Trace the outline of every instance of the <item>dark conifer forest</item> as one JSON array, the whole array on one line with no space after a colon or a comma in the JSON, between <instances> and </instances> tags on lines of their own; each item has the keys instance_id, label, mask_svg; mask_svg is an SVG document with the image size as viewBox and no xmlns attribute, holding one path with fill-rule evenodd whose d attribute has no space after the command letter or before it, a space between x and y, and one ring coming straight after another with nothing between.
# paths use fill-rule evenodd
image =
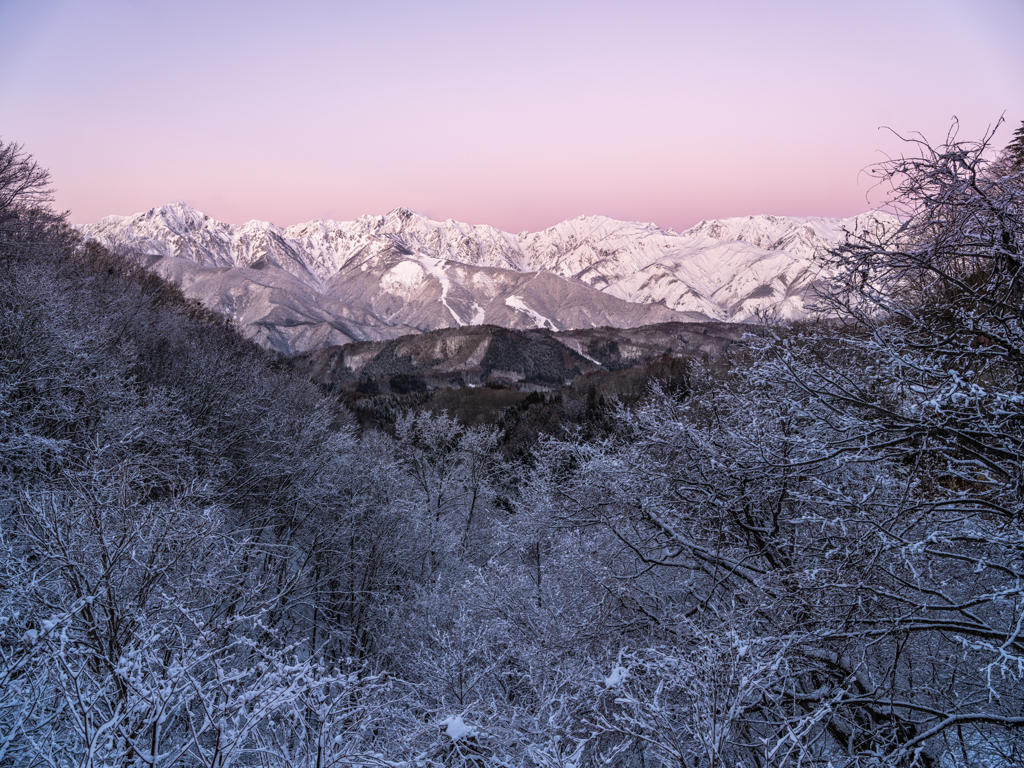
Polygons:
<instances>
[{"instance_id":1,"label":"dark conifer forest","mask_svg":"<svg viewBox=\"0 0 1024 768\"><path fill-rule=\"evenodd\" d=\"M126 256L83 241L52 207L49 176L19 144L0 141L0 766L325 768L332 766L607 768L992 767L1024 764L1024 172L1014 153L952 136L942 146L908 143L908 155L873 169L891 193L900 224L819 255L834 278L814 322L757 325L720 360L681 359L649 369L635 397L602 399L594 389L517 399L491 419L461 418L457 399L436 410L378 398L374 418L362 416Z\"/></svg>"}]
</instances>

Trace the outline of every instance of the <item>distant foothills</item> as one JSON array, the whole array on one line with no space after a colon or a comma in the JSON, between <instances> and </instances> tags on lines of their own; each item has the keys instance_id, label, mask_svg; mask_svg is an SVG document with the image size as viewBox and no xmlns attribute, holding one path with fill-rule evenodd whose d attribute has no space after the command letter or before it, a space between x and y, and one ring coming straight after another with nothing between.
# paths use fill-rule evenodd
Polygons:
<instances>
[{"instance_id":1,"label":"distant foothills","mask_svg":"<svg viewBox=\"0 0 1024 768\"><path fill-rule=\"evenodd\" d=\"M180 202L131 216L111 216L78 228L84 238L133 258L179 286L185 294L226 317L242 334L281 354L293 355L356 342L376 342L442 329L484 325L515 330L572 331L607 327L625 329L669 323L747 323L760 316L797 320L812 312L816 289L828 279L814 262L814 255L848 237L869 234L896 220L878 211L844 219L757 216L703 222L682 233L598 216L580 217L535 233L510 234L486 225L434 221L404 208L347 222L319 220L284 228L254 220L237 227L214 219ZM583 348L591 339L571 343L583 369L597 358ZM479 335L455 334L461 340Z\"/></svg>"}]
</instances>

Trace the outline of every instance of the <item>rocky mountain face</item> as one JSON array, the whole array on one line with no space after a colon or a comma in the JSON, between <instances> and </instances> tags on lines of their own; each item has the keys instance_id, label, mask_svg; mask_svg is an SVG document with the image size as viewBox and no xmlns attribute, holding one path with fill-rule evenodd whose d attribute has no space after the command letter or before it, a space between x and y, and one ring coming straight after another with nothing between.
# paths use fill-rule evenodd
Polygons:
<instances>
[{"instance_id":1,"label":"rocky mountain face","mask_svg":"<svg viewBox=\"0 0 1024 768\"><path fill-rule=\"evenodd\" d=\"M805 316L822 276L812 262L813 254L846 236L879 226L889 217L876 213L841 219L758 216L703 222L681 234L644 224L588 215L538 232L513 235L488 226L434 221L403 208L350 222L314 221L285 228L254 220L235 228L179 203L124 217L113 216L79 228L83 236L137 258L210 308L227 316L244 334L286 355L358 341L379 341L438 329L489 324L511 329L569 330L603 327L632 328L660 323L706 321L746 322L763 309L785 319Z\"/></svg>"}]
</instances>

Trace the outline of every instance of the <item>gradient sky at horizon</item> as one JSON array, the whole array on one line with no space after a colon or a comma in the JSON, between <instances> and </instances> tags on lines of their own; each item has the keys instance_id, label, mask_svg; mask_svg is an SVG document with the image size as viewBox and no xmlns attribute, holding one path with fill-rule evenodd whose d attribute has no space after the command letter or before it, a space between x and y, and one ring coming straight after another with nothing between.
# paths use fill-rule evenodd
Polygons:
<instances>
[{"instance_id":1,"label":"gradient sky at horizon","mask_svg":"<svg viewBox=\"0 0 1024 768\"><path fill-rule=\"evenodd\" d=\"M18 142L52 173L58 204L78 224L181 200L225 222L265 219L283 226L316 218L347 220L404 206L434 218L491 224L509 231L538 230L584 213L685 229L702 219L753 214L847 216L882 202L861 170L906 146L881 126L942 141L956 115L962 138L978 138L1005 113L994 144L1003 146L1024 116L1024 0L866 0L859 2L720 0L716 2L410 2L273 2L117 0L0 0L0 139Z\"/></svg>"}]
</instances>

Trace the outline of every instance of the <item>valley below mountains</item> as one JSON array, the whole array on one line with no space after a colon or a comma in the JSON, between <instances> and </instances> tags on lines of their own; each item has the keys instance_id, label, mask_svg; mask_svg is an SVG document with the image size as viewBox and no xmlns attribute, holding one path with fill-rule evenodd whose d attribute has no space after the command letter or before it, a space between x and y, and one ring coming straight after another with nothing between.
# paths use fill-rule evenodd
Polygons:
<instances>
[{"instance_id":1,"label":"valley below mountains","mask_svg":"<svg viewBox=\"0 0 1024 768\"><path fill-rule=\"evenodd\" d=\"M810 313L816 289L827 279L812 260L815 254L849 236L873 231L893 218L877 212L844 219L755 216L703 222L682 233L596 216L577 217L536 233L511 234L488 226L434 221L404 208L350 222L319 220L284 228L256 220L234 227L178 202L131 216L111 216L78 228L83 237L135 259L227 319L246 336L282 354L291 355L356 342L375 342L447 328L488 325L515 330L565 331L608 327L626 329L665 323L710 322L744 323L763 313L782 319L798 319Z\"/></svg>"},{"instance_id":2,"label":"valley below mountains","mask_svg":"<svg viewBox=\"0 0 1024 768\"><path fill-rule=\"evenodd\" d=\"M710 360L720 356L748 330L741 324L704 322L700 323L668 323L624 329L608 328L551 331L547 329L510 329L489 325L448 328L387 340L353 343L294 355L288 362L291 368L330 391L359 391L365 394L389 393L402 394L421 389L491 386L538 392L553 391L573 383L578 377L602 371L612 372L652 363L661 358L685 357Z\"/></svg>"}]
</instances>

